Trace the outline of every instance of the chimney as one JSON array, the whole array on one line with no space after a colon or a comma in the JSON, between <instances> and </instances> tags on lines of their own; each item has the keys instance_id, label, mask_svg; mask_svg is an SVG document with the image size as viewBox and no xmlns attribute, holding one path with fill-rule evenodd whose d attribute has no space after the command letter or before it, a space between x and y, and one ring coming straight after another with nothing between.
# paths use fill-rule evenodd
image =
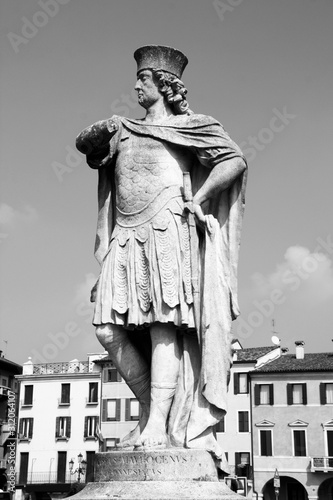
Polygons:
<instances>
[{"instance_id":1,"label":"chimney","mask_svg":"<svg viewBox=\"0 0 333 500\"><path fill-rule=\"evenodd\" d=\"M296 351L296 359L304 359L304 348L305 342L300 340L301 341L295 341Z\"/></svg>"}]
</instances>

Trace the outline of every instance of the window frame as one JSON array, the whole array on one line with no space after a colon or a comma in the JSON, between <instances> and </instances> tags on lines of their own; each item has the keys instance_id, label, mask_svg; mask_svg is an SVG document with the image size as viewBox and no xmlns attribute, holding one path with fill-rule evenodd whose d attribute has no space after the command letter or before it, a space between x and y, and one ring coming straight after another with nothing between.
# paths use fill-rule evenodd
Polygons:
<instances>
[{"instance_id":1,"label":"window frame","mask_svg":"<svg viewBox=\"0 0 333 500\"><path fill-rule=\"evenodd\" d=\"M234 393L235 395L242 394L249 394L249 377L247 372L235 372L234 375ZM246 381L245 386L246 384L246 389L245 391L241 391L240 388L241 384L240 383L240 378L241 376L245 376L246 377Z\"/></svg>"},{"instance_id":2,"label":"window frame","mask_svg":"<svg viewBox=\"0 0 333 500\"><path fill-rule=\"evenodd\" d=\"M288 383L286 387L287 389L287 403L290 407L292 405L295 406L300 406L307 405L307 384L302 382L296 382L292 383ZM297 386L301 386L302 388L302 402L298 403L300 402L295 403L294 400L294 387Z\"/></svg>"},{"instance_id":3,"label":"window frame","mask_svg":"<svg viewBox=\"0 0 333 500\"><path fill-rule=\"evenodd\" d=\"M56 418L55 439L58 440L68 440L71 436L71 416L57 416ZM61 431L62 426L64 428L64 432L62 434ZM63 426L62 423L66 423Z\"/></svg>"},{"instance_id":4,"label":"window frame","mask_svg":"<svg viewBox=\"0 0 333 500\"><path fill-rule=\"evenodd\" d=\"M89 382L88 394L87 403L89 405L93 405L98 404L98 382ZM96 399L94 399L94 393L96 390Z\"/></svg>"},{"instance_id":5,"label":"window frame","mask_svg":"<svg viewBox=\"0 0 333 500\"><path fill-rule=\"evenodd\" d=\"M99 416L97 415L89 415L84 417L84 440L92 440L90 439L96 440L98 439L97 434L97 428L99 424ZM92 433L88 433L89 429L90 428L94 429Z\"/></svg>"},{"instance_id":6,"label":"window frame","mask_svg":"<svg viewBox=\"0 0 333 500\"><path fill-rule=\"evenodd\" d=\"M296 428L294 427L291 429L292 433L292 447L293 457L307 457L308 448L307 443L307 435L306 428ZM295 435L296 432L305 434L304 435L304 443L305 453L303 454L296 454L296 450Z\"/></svg>"},{"instance_id":7,"label":"window frame","mask_svg":"<svg viewBox=\"0 0 333 500\"><path fill-rule=\"evenodd\" d=\"M102 399L102 422L121 421L121 399L117 398L106 398ZM108 406L108 401L114 401L115 403L115 417L108 417L108 412L107 414Z\"/></svg>"},{"instance_id":8,"label":"window frame","mask_svg":"<svg viewBox=\"0 0 333 500\"><path fill-rule=\"evenodd\" d=\"M69 383L62 383L61 386L61 393L59 403L59 405L66 406L70 405L70 400L71 384ZM66 390L63 390L68 387L68 395L66 395ZM63 397L64 395L68 397Z\"/></svg>"},{"instance_id":9,"label":"window frame","mask_svg":"<svg viewBox=\"0 0 333 500\"><path fill-rule=\"evenodd\" d=\"M29 385L24 385L24 396L22 406L33 406L33 401L34 385L32 384L27 384ZM27 389L31 390L31 395L27 390Z\"/></svg>"},{"instance_id":10,"label":"window frame","mask_svg":"<svg viewBox=\"0 0 333 500\"><path fill-rule=\"evenodd\" d=\"M250 418L249 411L247 410L238 410L237 414L238 416L238 433L244 434L245 433L249 433L250 431ZM247 428L247 430L242 430L241 427ZM247 416L247 418L243 418L245 417L246 414ZM242 419L241 416L241 415L243 415Z\"/></svg>"},{"instance_id":11,"label":"window frame","mask_svg":"<svg viewBox=\"0 0 333 500\"><path fill-rule=\"evenodd\" d=\"M269 457L274 456L273 441L273 429L271 428L262 428L258 429L258 438L259 450L258 448L259 456L262 457ZM270 444L271 454L263 454L262 451L262 442L263 444L262 437L262 433L264 432L268 434L266 435L270 434ZM267 439L266 441L266 448L267 446Z\"/></svg>"},{"instance_id":12,"label":"window frame","mask_svg":"<svg viewBox=\"0 0 333 500\"><path fill-rule=\"evenodd\" d=\"M255 406L273 406L274 404L274 384L272 383L260 383L254 385L254 400ZM268 397L269 400L268 403L262 403L261 401L262 387L265 387L264 386L269 388L269 392Z\"/></svg>"},{"instance_id":13,"label":"window frame","mask_svg":"<svg viewBox=\"0 0 333 500\"><path fill-rule=\"evenodd\" d=\"M33 435L33 430L34 418L32 417L21 417L19 423L19 441L29 441L32 439Z\"/></svg>"}]
</instances>

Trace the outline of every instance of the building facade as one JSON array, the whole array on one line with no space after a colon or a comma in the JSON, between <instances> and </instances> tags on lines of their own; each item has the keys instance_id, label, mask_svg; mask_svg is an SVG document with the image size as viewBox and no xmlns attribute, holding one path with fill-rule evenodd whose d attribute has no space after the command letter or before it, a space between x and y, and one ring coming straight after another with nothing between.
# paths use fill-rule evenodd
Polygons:
<instances>
[{"instance_id":1,"label":"building facade","mask_svg":"<svg viewBox=\"0 0 333 500\"><path fill-rule=\"evenodd\" d=\"M251 372L253 461L254 475L254 490L258 493L258 497L267 500L275 500L274 477L275 475L275 486L279 487L280 498L286 500L333 500L333 355L329 353L314 353L304 354L303 342L298 342L296 348L296 354L284 354L278 359L258 369Z\"/></svg>"},{"instance_id":2,"label":"building facade","mask_svg":"<svg viewBox=\"0 0 333 500\"><path fill-rule=\"evenodd\" d=\"M33 498L63 497L71 490L73 483L93 480L94 453L99 449L100 400L101 384L100 366L93 362L103 355L88 355L88 361L75 361L60 363L34 364L30 361L24 364L23 374L16 377L20 384L20 391L16 467L17 472L16 485L16 500L28 493Z\"/></svg>"},{"instance_id":3,"label":"building facade","mask_svg":"<svg viewBox=\"0 0 333 500\"><path fill-rule=\"evenodd\" d=\"M5 492L10 490L10 486L9 482L10 476L11 458L16 456L16 427L18 408L18 384L14 376L22 373L22 366L9 360L4 357L2 351L0 351L0 490Z\"/></svg>"}]
</instances>

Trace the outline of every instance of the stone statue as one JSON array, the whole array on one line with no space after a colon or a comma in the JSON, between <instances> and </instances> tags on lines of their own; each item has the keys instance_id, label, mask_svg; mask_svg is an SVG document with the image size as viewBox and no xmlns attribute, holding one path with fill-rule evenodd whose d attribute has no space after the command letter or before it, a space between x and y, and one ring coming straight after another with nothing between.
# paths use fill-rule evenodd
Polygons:
<instances>
[{"instance_id":1,"label":"stone statue","mask_svg":"<svg viewBox=\"0 0 333 500\"><path fill-rule=\"evenodd\" d=\"M223 455L214 436L214 427L225 414L231 355L231 323L238 315L236 276L241 226L244 204L246 162L238 146L232 141L219 122L209 116L194 114L189 108L186 98L187 91L181 79L187 60L185 55L174 48L150 45L139 48L134 54L137 65L136 89L139 103L145 110L144 119L128 119L117 116L98 122L84 130L77 138L77 148L87 156L88 165L99 172L98 196L99 208L95 255L101 266L100 276L92 292L95 308L93 321L98 339L108 352L115 366L140 402L141 416L137 427L119 443L119 447L140 450L168 447L199 448L207 450L223 461Z\"/></svg>"}]
</instances>

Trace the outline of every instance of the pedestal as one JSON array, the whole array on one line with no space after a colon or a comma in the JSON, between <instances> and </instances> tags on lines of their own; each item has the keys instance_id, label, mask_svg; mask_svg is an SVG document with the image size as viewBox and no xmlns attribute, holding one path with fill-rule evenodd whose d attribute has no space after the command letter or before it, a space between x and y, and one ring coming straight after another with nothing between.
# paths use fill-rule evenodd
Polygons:
<instances>
[{"instance_id":1,"label":"pedestal","mask_svg":"<svg viewBox=\"0 0 333 500\"><path fill-rule=\"evenodd\" d=\"M116 451L96 454L95 463L95 483L90 483L80 492L74 496L72 500L109 500L113 499L122 500L235 500L244 498L231 491L226 484L218 479L215 463L210 453L202 450L195 450L171 448L162 450L146 451Z\"/></svg>"}]
</instances>

